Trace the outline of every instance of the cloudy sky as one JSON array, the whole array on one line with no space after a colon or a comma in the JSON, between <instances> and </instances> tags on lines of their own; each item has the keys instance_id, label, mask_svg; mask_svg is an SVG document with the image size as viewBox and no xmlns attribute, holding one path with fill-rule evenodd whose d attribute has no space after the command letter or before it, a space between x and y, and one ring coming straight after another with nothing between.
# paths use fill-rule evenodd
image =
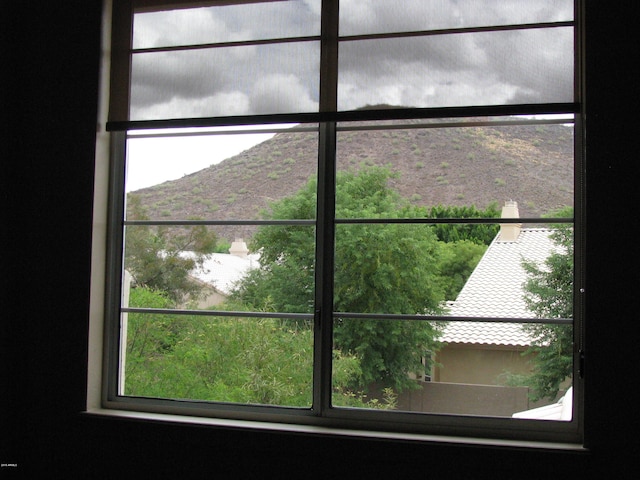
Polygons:
<instances>
[{"instance_id":1,"label":"cloudy sky","mask_svg":"<svg viewBox=\"0 0 640 480\"><path fill-rule=\"evenodd\" d=\"M538 30L487 32L390 39L341 41L338 82L339 110L346 110L377 103L424 107L572 101L573 32L570 27ZM319 40L301 42L138 53L134 55L132 71L132 119L142 119L318 111ZM313 37L320 33L320 0L293 0L258 4L201 8L137 14L134 21L134 49L278 38ZM340 7L340 35L351 35L572 20L572 0L406 0L342 0Z\"/></svg>"},{"instance_id":2,"label":"cloudy sky","mask_svg":"<svg viewBox=\"0 0 640 480\"><path fill-rule=\"evenodd\" d=\"M285 38L308 37L309 41L164 51L144 51L134 54L132 70L131 120L138 120L274 113L311 112L318 110L319 58L320 0L292 0L259 4L211 7L135 14L133 49L142 49ZM573 30L569 27L515 31L484 32L373 40L342 40L339 46L338 110L350 110L369 104L387 104L420 107L431 107L573 101ZM340 2L340 36L573 20L573 0L347 0ZM139 141L129 149L142 159L145 150L139 146L157 143ZM236 150L243 149L237 136L233 142ZM208 158L204 167L221 160ZM170 151L169 142L159 151ZM227 152L221 145L215 150Z\"/></svg>"}]
</instances>

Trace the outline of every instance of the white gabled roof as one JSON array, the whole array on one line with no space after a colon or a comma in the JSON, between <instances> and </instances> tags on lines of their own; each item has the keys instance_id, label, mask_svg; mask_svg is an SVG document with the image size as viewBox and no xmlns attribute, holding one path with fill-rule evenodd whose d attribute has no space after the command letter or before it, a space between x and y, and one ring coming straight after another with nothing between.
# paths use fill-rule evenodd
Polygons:
<instances>
[{"instance_id":1,"label":"white gabled roof","mask_svg":"<svg viewBox=\"0 0 640 480\"><path fill-rule=\"evenodd\" d=\"M521 229L516 241L510 242L502 242L499 233L489 247L471 275L455 301L449 303L449 314L453 316L531 318L535 318L534 314L528 310L523 298L523 284L528 278L522 266L522 260L533 261L541 265L553 250L557 248L549 237L551 230L541 228ZM444 328L441 340L448 343L455 343L528 346L531 340L518 323L468 322L451 322Z\"/></svg>"},{"instance_id":2,"label":"white gabled roof","mask_svg":"<svg viewBox=\"0 0 640 480\"><path fill-rule=\"evenodd\" d=\"M204 262L202 268L192 271L191 275L201 281L213 286L216 290L225 295L229 295L236 283L240 280L252 269L259 267L259 254L251 254L244 257L230 254L212 253ZM188 256L192 252L183 252Z\"/></svg>"}]
</instances>

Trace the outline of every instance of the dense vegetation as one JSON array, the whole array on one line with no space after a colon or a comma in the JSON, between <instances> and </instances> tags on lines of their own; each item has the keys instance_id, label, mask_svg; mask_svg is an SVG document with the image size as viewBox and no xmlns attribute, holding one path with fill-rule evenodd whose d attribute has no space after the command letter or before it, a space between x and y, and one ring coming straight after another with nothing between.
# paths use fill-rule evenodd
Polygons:
<instances>
[{"instance_id":1,"label":"dense vegetation","mask_svg":"<svg viewBox=\"0 0 640 480\"><path fill-rule=\"evenodd\" d=\"M574 266L573 229L568 225L558 225L550 235L558 250L550 254L542 266L531 262L524 262L524 267L528 274L528 279L525 285L525 300L529 309L539 317L548 318L573 318L573 280ZM532 375L525 378L523 383L531 387L533 401L543 398L554 399L557 395L561 385L567 378L572 378L573 370L573 329L571 325L556 325L532 324L525 327L534 339L532 345L526 353L533 353L535 368ZM559 217L573 217L573 209L566 208L553 214Z\"/></svg>"},{"instance_id":2,"label":"dense vegetation","mask_svg":"<svg viewBox=\"0 0 640 480\"><path fill-rule=\"evenodd\" d=\"M147 287L163 292L177 305L190 297L196 298L203 287L188 274L193 270L202 266L207 254L216 251L217 236L203 226L195 226L183 229L175 229L171 230L164 226L154 227L147 225L136 225L127 227L125 246L125 269L131 274L134 286ZM129 195L130 208L129 220L148 220L148 216L137 195ZM191 252L192 256L184 256L182 252Z\"/></svg>"},{"instance_id":3,"label":"dense vegetation","mask_svg":"<svg viewBox=\"0 0 640 480\"><path fill-rule=\"evenodd\" d=\"M312 326L301 322L228 316L178 315L130 313L127 355L127 393L135 395L304 406L309 404L312 373ZM344 224L336 234L335 310L360 313L401 313L414 314L439 312L444 301L454 298L481 256L491 235L484 227L437 229L431 226L404 224ZM423 356L436 348L436 327L429 322L380 321L346 318L337 320L334 330L334 387L339 405L364 404L367 387L373 383L399 391L413 386L406 373L421 369ZM261 251L261 268L251 271L222 309L276 312L313 312L314 299L314 231L310 227L262 226L251 242L252 251ZM147 227L128 233L126 265L132 270L135 281L129 305L150 308L173 308L186 298L197 296L196 285L188 283L186 272L215 247L215 239L199 230L175 237ZM497 216L497 210L430 208L412 206L388 185L393 175L385 168L369 168L358 173L341 173L337 181L337 217L406 218L456 214L460 216ZM314 218L316 182L313 178L298 193L272 204L267 218ZM180 260L178 244L197 248L200 256L186 264ZM393 405L393 394L387 389L386 402L373 404L378 407Z\"/></svg>"},{"instance_id":4,"label":"dense vegetation","mask_svg":"<svg viewBox=\"0 0 640 480\"><path fill-rule=\"evenodd\" d=\"M465 228L459 233L452 233L461 227L449 225L439 229L419 224L359 224L338 225L335 237L334 310L340 312L408 314L440 313L445 300L454 299L486 248L487 235L483 225L475 231ZM261 252L261 268L252 272L239 287L234 298L256 310L265 309L283 312L312 312L314 301L314 230L308 227L291 227L269 226L259 230L253 238L250 250ZM422 360L426 353L436 349L436 328L432 323L347 318L338 318L334 325L334 343L339 351L355 356L360 362L362 374L353 388L365 388L373 382L399 390L415 386L406 374L424 369ZM445 212L469 216L496 215L495 209L485 212L474 209L427 209L410 204L389 187L391 172L383 168L370 167L358 173L340 172L337 178L336 218L419 218ZM315 216L316 182L312 179L296 194L273 204L268 217L275 219L309 219ZM439 240L438 233L449 238L448 242Z\"/></svg>"}]
</instances>

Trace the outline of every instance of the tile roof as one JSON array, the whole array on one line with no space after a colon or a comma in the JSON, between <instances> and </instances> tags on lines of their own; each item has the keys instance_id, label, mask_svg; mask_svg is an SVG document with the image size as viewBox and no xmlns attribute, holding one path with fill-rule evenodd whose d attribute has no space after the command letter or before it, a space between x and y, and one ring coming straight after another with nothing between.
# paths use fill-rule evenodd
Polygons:
<instances>
[{"instance_id":1,"label":"tile roof","mask_svg":"<svg viewBox=\"0 0 640 480\"><path fill-rule=\"evenodd\" d=\"M451 344L505 345L514 346L528 346L531 342L531 338L522 330L522 325L514 323L491 323L487 322L483 323L469 322L451 322L444 329L440 341Z\"/></svg>"},{"instance_id":2,"label":"tile roof","mask_svg":"<svg viewBox=\"0 0 640 480\"><path fill-rule=\"evenodd\" d=\"M534 314L528 310L523 298L523 285L527 277L522 265L523 259L541 264L556 247L549 237L551 230L540 228L522 229L516 241L510 242L501 241L499 233L485 253L455 301L449 303L449 314L453 316L486 317L535 318ZM523 330L520 323L470 322L449 322L443 330L441 340L448 343L462 343L525 346L530 344L531 339Z\"/></svg>"}]
</instances>

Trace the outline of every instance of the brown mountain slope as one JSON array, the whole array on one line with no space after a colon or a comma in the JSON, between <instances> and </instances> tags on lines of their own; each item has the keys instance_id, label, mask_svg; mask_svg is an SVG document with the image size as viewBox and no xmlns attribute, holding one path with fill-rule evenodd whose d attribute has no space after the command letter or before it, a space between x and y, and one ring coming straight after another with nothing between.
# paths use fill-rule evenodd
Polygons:
<instances>
[{"instance_id":1,"label":"brown mountain slope","mask_svg":"<svg viewBox=\"0 0 640 480\"><path fill-rule=\"evenodd\" d=\"M338 170L356 170L369 165L386 165L400 176L391 182L401 195L417 205L474 205L482 209L494 201L500 205L506 200L518 201L521 216L536 216L565 205L572 205L573 185L573 127L554 124L454 128L402 129L358 131L339 131L338 136ZM141 197L151 219L164 220L198 217L206 219L258 219L269 203L294 193L316 172L317 155L317 134L312 132L285 132L220 163L179 179L134 192ZM255 226L216 227L221 238L250 237Z\"/></svg>"}]
</instances>

